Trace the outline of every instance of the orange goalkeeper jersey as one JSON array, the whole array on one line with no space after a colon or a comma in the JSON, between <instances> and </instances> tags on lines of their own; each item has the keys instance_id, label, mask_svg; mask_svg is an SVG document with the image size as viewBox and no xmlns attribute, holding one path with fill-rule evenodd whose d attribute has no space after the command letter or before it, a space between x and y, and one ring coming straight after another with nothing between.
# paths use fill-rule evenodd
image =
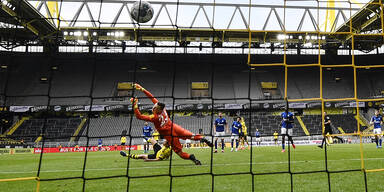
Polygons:
<instances>
[{"instance_id":1,"label":"orange goalkeeper jersey","mask_svg":"<svg viewBox=\"0 0 384 192\"><path fill-rule=\"evenodd\" d=\"M159 133L161 135L171 135L171 132L172 122L169 117L165 109L164 108L161 114L154 114L147 116L149 115L142 115L138 108L135 108L134 111L136 117L141 120L148 121L153 123L156 129ZM153 103L155 104L159 101L157 99L153 97L153 95L149 92L145 90L143 92L147 95L148 99L149 97Z\"/></svg>"}]
</instances>

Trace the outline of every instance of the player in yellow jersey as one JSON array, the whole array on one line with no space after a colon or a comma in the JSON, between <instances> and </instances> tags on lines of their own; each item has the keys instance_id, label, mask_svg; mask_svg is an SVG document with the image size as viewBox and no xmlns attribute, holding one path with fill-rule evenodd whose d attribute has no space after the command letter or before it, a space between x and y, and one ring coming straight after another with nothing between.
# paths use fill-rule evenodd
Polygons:
<instances>
[{"instance_id":1,"label":"player in yellow jersey","mask_svg":"<svg viewBox=\"0 0 384 192\"><path fill-rule=\"evenodd\" d=\"M242 116L240 122L242 126L242 132L240 133L241 147L240 149L245 149L243 148L248 147L248 149L250 148L247 138L247 128L243 117ZM243 145L246 143L246 146Z\"/></svg>"},{"instance_id":2,"label":"player in yellow jersey","mask_svg":"<svg viewBox=\"0 0 384 192\"><path fill-rule=\"evenodd\" d=\"M273 136L275 145L277 145L278 139L278 135L277 131L274 131Z\"/></svg>"},{"instance_id":3,"label":"player in yellow jersey","mask_svg":"<svg viewBox=\"0 0 384 192\"><path fill-rule=\"evenodd\" d=\"M152 135L153 139L157 141L158 143L160 134L155 130L155 131Z\"/></svg>"},{"instance_id":4,"label":"player in yellow jersey","mask_svg":"<svg viewBox=\"0 0 384 192\"><path fill-rule=\"evenodd\" d=\"M169 158L171 154L171 147L167 141L165 140L164 144L163 142L163 147L160 146L155 139L151 138L147 140L153 145L154 154L142 154L136 155L138 154L132 154L128 155L126 152L122 151L120 151L120 154L125 157L128 157L134 159L142 159L145 161L158 161L165 160Z\"/></svg>"},{"instance_id":5,"label":"player in yellow jersey","mask_svg":"<svg viewBox=\"0 0 384 192\"><path fill-rule=\"evenodd\" d=\"M124 146L126 143L126 136L122 136L121 139L121 146Z\"/></svg>"}]
</instances>

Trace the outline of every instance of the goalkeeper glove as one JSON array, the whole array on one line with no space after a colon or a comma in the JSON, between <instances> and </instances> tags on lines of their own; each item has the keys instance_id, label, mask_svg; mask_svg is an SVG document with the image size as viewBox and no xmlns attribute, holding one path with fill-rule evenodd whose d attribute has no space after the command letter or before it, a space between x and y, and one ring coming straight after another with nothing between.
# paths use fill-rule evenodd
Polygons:
<instances>
[{"instance_id":1,"label":"goalkeeper glove","mask_svg":"<svg viewBox=\"0 0 384 192\"><path fill-rule=\"evenodd\" d=\"M135 82L134 86L136 90L144 91L145 89L140 85L136 83Z\"/></svg>"},{"instance_id":2,"label":"goalkeeper glove","mask_svg":"<svg viewBox=\"0 0 384 192\"><path fill-rule=\"evenodd\" d=\"M138 99L136 98L131 98L130 100L132 104L134 109L138 108Z\"/></svg>"}]
</instances>

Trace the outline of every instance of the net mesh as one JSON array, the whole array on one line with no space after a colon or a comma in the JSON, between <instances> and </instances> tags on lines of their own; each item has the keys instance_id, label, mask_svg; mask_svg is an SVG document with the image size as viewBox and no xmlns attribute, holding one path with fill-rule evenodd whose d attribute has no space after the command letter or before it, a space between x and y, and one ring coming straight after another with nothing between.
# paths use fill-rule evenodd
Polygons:
<instances>
[{"instance_id":1,"label":"net mesh","mask_svg":"<svg viewBox=\"0 0 384 192\"><path fill-rule=\"evenodd\" d=\"M102 164L91 164L95 161L104 161L90 154L96 142L100 137L106 140L110 138L120 139L122 135L119 131L127 131L123 135L127 135L128 154L134 153L130 147L134 146L137 141L144 138L133 128L141 123L133 116L132 106L126 114L123 126L115 132L105 135L92 134L93 121L108 126L108 122L98 122L99 113L93 111L99 100L123 100L129 96L137 96L140 101L148 99L134 89L126 95L112 97L108 96L95 96L97 91L96 86L100 71L105 70L101 64L112 57L93 53L87 55L87 60L84 64L83 72L91 74L89 82L91 86L80 95L58 94L54 80L62 78L55 68L69 59L49 51L41 55L43 72L45 79L40 79L44 83L45 94L13 95L8 93L10 82L19 75L11 72L30 68L17 65L19 55L12 52L4 52L5 62L9 64L2 74L5 81L2 94L3 98L2 106L9 108L14 98L36 98L45 101L38 117L42 123L41 134L37 137L40 141L39 148L41 152L37 162L36 174L32 177L10 178L0 179L3 182L8 182L28 180L37 180L36 191L40 191L40 183L44 182L58 184L58 188L62 187L56 182L69 180L78 181L74 188L84 191L97 190L97 188L87 188L88 184L96 183L100 180L112 186L117 185L119 190L133 191L141 189L141 185L154 183L160 187L168 186L169 191L183 191L182 186L178 183L183 183L191 189L202 184L193 181L195 177L205 177L203 185L209 186L209 191L216 191L217 186L222 184L222 177L238 177L247 178L241 184L246 186L247 191L257 191L260 184L259 176L273 177L278 176L285 179L282 183L291 191L303 189L294 183L296 177L298 181L305 180L306 175L326 173L327 179L326 185L328 191L333 190L333 175L352 172L361 172L365 190L368 191L367 172L379 172L384 169L367 169L364 158L363 139L374 135L365 133L361 129L361 123L357 120L355 133L342 133L336 135L349 136L358 136L360 143L360 149L359 153L360 167L342 170L329 168L329 150L326 144L324 150L324 169L312 170L298 168L296 164L301 161L293 160L303 158L302 163L311 166L301 154L296 156L288 142L287 149L287 156L279 162L286 165L276 171L268 171L257 164L258 156L261 151L252 147L247 155L241 158L249 158L244 169L218 171L215 167L228 165L215 162L214 148L210 149L210 153L204 159L202 168L193 169L185 162L180 162L177 155L173 153L169 163L141 167L132 163L132 159L127 159L124 168L117 174L111 170L122 168L111 165L104 168ZM351 53L349 64L334 64L327 60L323 61L322 56L323 40L321 35L330 35L326 32L290 32L285 30L281 31L283 43L281 49L283 54L275 64L265 64L252 54L253 39L256 33L249 28L241 31L248 31L248 53L246 73L249 79L247 94L240 97L222 98L214 93L214 89L223 89L218 81L225 81L219 70L222 66L219 57L215 52L216 48L212 46L209 57L197 56L199 61L204 61L206 65L198 66L207 70L211 79L207 79L210 83L209 96L199 100L177 92L178 80L185 78L184 74L177 73L184 67L179 65L185 56L178 55L179 41L174 41L172 53L167 55L172 62L167 65L155 66L164 74L168 75L168 85L160 84L156 86L164 86L164 92L155 92L155 97L167 104L171 119L176 123L183 118L188 119L187 113L193 113L204 114L203 120L192 119L202 124L196 127L203 126L208 127L202 132L209 140L214 141L213 124L216 114L222 110L220 106L241 100L248 108L237 109L238 114L246 118L249 129L249 139L251 146L255 141L255 119L258 115L262 116L264 111L254 110L253 105L268 105L286 106L289 111L292 104L299 102L310 102L321 103L321 114L325 111L327 103L354 101L355 109L353 113L358 117L360 116L360 102L382 101L382 99L361 99L358 95L357 78L359 70L374 69L384 67L380 65L365 65L361 63L362 58L355 54L355 43L370 37L382 36L382 34L360 34L352 30L354 24L350 21L349 32L339 33L340 37L346 35L350 36L350 49ZM66 99L81 100L89 107L71 115L80 114L85 129L76 135L56 137L49 137L45 133L49 132L50 118L55 110L55 106L62 99L65 106ZM48 174L52 168L69 159L63 156L57 164L48 164L49 159L43 151L47 148L47 143L56 141L60 139L72 139L74 144L83 142L85 155L72 161L76 174ZM269 70L278 70L283 77L284 92L281 96L285 100L278 100L273 103L254 98L251 94L253 78L258 77L258 69ZM323 91L324 75L329 68L349 68L353 78L353 92L349 97L328 98ZM289 78L291 73L295 75L295 70L308 70L319 70L319 93L306 98L303 94L297 99L293 89L291 97ZM287 42L290 36L307 36L317 41L317 56L313 57L311 64L290 60L291 45ZM137 43L132 48L136 50L132 58L134 65L126 68L131 83L143 81L142 69L147 60L140 52L141 45ZM178 20L180 13L179 6L180 2L177 0L173 27L179 32ZM58 32L56 38L44 49L55 49L55 45L59 45L60 37ZM105 23L100 21L101 13L90 21L96 23L96 28L101 29ZM176 108L184 104L197 105L197 110L185 110ZM58 18L50 17L57 24L59 29L62 22L75 22L77 18L72 21L62 20L59 12ZM168 169L147 174L146 169L156 169L156 166ZM221 35L212 27L212 42ZM140 36L142 25L135 22L136 27L136 37ZM151 104L141 103L140 108L150 108ZM37 138L36 135L25 134L23 138ZM13 6L20 7L24 5L21 0ZM103 177L93 173L98 171L103 171ZM175 32L171 37L178 39L179 33ZM204 73L199 69L190 69L197 73ZM12 7L7 7L3 2L2 9L12 9ZM266 138L273 136L272 133L261 136ZM378 4L382 8L381 1L370 5ZM294 138L304 136L298 133ZM15 15L13 19L23 19ZM7 110L2 110L2 114L7 114ZM180 118L177 113L185 113ZM284 1L284 10L288 1ZM8 43L12 43L12 34ZM205 49L200 43L199 49ZM205 109L199 110L199 104ZM225 135L227 141L231 135ZM119 24L116 19L112 24ZM89 9L89 5L85 4L85 8ZM320 122L324 122L323 114ZM380 16L384 15L380 9ZM102 39L95 39L101 43ZM191 169L187 171L180 171L184 169ZM191 178L187 182L184 178ZM100 6L105 5L101 1ZM249 11L249 21L251 20Z\"/></svg>"}]
</instances>

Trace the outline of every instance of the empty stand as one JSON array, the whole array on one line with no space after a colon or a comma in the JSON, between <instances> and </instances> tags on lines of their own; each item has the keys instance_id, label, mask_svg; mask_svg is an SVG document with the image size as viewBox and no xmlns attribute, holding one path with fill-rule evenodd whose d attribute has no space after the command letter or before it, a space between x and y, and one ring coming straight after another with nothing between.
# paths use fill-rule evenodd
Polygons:
<instances>
[{"instance_id":1,"label":"empty stand","mask_svg":"<svg viewBox=\"0 0 384 192\"><path fill-rule=\"evenodd\" d=\"M68 141L75 131L81 122L81 118L48 118L45 124L45 136L49 138L55 138L55 141ZM25 142L34 142L42 133L43 128L45 119L29 119L24 122L12 135L12 137L20 139L24 139Z\"/></svg>"}]
</instances>

